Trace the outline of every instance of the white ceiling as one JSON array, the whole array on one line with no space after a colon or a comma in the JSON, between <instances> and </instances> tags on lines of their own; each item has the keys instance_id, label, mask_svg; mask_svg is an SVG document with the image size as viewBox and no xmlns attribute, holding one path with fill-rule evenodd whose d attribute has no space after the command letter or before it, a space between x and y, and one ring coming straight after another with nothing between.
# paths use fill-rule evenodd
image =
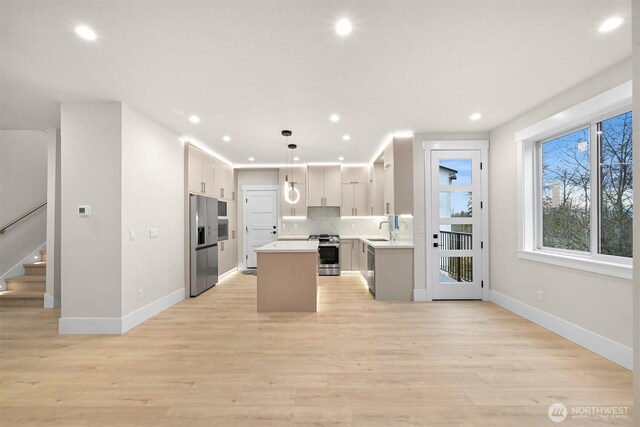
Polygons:
<instances>
[{"instance_id":1,"label":"white ceiling","mask_svg":"<svg viewBox=\"0 0 640 427\"><path fill-rule=\"evenodd\" d=\"M245 163L251 155L257 164L284 162L284 144L280 129L291 128L302 162L336 162L340 155L348 162L369 162L392 131L465 132L487 131L631 55L630 1L476 1L275 2L139 1L106 2L8 1L1 2L1 99L0 126L4 129L38 129L59 126L59 102L71 101L121 100L180 134L192 136L233 163ZM624 17L626 22L612 33L598 34L597 26L613 14ZM332 27L340 17L349 17L355 26L352 34L344 39L336 35ZM94 28L99 39L92 43L79 39L72 30L79 23ZM197 114L203 120L197 126L187 121L190 114ZM334 124L328 120L331 113L338 113L343 120ZM468 116L478 110L484 117L473 123ZM341 140L344 133L352 135L349 143ZM222 142L222 135L231 135L232 142Z\"/></svg>"}]
</instances>

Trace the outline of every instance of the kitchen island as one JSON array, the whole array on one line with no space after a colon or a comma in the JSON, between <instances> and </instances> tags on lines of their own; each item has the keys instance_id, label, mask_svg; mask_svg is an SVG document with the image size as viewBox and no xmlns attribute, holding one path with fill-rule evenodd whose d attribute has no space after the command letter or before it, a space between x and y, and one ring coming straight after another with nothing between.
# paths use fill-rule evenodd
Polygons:
<instances>
[{"instance_id":1,"label":"kitchen island","mask_svg":"<svg viewBox=\"0 0 640 427\"><path fill-rule=\"evenodd\" d=\"M317 312L317 306L318 241L276 241L256 249L257 257L257 312Z\"/></svg>"}]
</instances>

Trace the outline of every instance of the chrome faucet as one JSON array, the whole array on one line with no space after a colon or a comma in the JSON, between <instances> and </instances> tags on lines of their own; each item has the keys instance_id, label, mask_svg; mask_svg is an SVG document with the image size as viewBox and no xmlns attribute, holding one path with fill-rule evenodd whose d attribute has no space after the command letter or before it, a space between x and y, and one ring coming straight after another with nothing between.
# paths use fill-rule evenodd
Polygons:
<instances>
[{"instance_id":1,"label":"chrome faucet","mask_svg":"<svg viewBox=\"0 0 640 427\"><path fill-rule=\"evenodd\" d=\"M394 240L393 237L392 228L389 223L388 221L383 221L379 223L379 230L381 230L383 225L385 224L389 226L389 241L393 241Z\"/></svg>"}]
</instances>

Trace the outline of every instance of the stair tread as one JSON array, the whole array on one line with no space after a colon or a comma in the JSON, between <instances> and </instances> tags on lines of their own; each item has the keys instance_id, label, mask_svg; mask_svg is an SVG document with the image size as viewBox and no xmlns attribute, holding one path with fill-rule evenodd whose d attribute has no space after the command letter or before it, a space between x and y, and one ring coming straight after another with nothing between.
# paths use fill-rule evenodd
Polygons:
<instances>
[{"instance_id":1,"label":"stair tread","mask_svg":"<svg viewBox=\"0 0 640 427\"><path fill-rule=\"evenodd\" d=\"M44 275L25 275L21 276L18 276L5 279L6 282L14 281L21 282L45 282L46 280L46 276Z\"/></svg>"},{"instance_id":2,"label":"stair tread","mask_svg":"<svg viewBox=\"0 0 640 427\"><path fill-rule=\"evenodd\" d=\"M42 262L43 261L39 262L29 263L23 264L23 267L27 267L46 268L46 262Z\"/></svg>"},{"instance_id":3,"label":"stair tread","mask_svg":"<svg viewBox=\"0 0 640 427\"><path fill-rule=\"evenodd\" d=\"M0 292L0 298L19 299L37 299L44 298L44 291L28 291L10 290L8 291L4 291Z\"/></svg>"}]
</instances>

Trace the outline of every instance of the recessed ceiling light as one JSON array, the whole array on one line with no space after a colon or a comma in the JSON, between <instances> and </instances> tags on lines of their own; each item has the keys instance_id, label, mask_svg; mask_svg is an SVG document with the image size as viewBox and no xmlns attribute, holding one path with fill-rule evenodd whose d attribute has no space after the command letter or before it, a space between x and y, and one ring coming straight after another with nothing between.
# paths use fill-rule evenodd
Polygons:
<instances>
[{"instance_id":1,"label":"recessed ceiling light","mask_svg":"<svg viewBox=\"0 0 640 427\"><path fill-rule=\"evenodd\" d=\"M198 116L194 115L193 115L189 117L189 120L190 122L195 124L200 123L200 118Z\"/></svg>"},{"instance_id":2,"label":"recessed ceiling light","mask_svg":"<svg viewBox=\"0 0 640 427\"><path fill-rule=\"evenodd\" d=\"M248 161L253 162L255 159L253 157L249 157L248 160Z\"/></svg>"},{"instance_id":3,"label":"recessed ceiling light","mask_svg":"<svg viewBox=\"0 0 640 427\"><path fill-rule=\"evenodd\" d=\"M345 36L351 33L352 29L352 25L350 21L346 19L342 19L337 22L337 23L335 27L335 30L337 34L341 36Z\"/></svg>"},{"instance_id":4,"label":"recessed ceiling light","mask_svg":"<svg viewBox=\"0 0 640 427\"><path fill-rule=\"evenodd\" d=\"M351 139L350 135L346 134L341 138L345 141L349 141Z\"/></svg>"},{"instance_id":5,"label":"recessed ceiling light","mask_svg":"<svg viewBox=\"0 0 640 427\"><path fill-rule=\"evenodd\" d=\"M613 30L617 28L624 22L623 18L619 17L611 17L603 22L599 27L598 30L600 32L608 32Z\"/></svg>"},{"instance_id":6,"label":"recessed ceiling light","mask_svg":"<svg viewBox=\"0 0 640 427\"><path fill-rule=\"evenodd\" d=\"M298 157L293 157L294 162L295 161L299 161L301 159Z\"/></svg>"},{"instance_id":7,"label":"recessed ceiling light","mask_svg":"<svg viewBox=\"0 0 640 427\"><path fill-rule=\"evenodd\" d=\"M471 120L476 121L482 118L482 115L479 113L473 113L470 117Z\"/></svg>"},{"instance_id":8,"label":"recessed ceiling light","mask_svg":"<svg viewBox=\"0 0 640 427\"><path fill-rule=\"evenodd\" d=\"M90 28L86 26L82 25L80 25L75 27L75 33L80 37L84 39L89 41L93 41L96 40L97 36L95 32Z\"/></svg>"},{"instance_id":9,"label":"recessed ceiling light","mask_svg":"<svg viewBox=\"0 0 640 427\"><path fill-rule=\"evenodd\" d=\"M343 156L339 156L341 157L338 157L339 162L340 161L344 161L344 157Z\"/></svg>"},{"instance_id":10,"label":"recessed ceiling light","mask_svg":"<svg viewBox=\"0 0 640 427\"><path fill-rule=\"evenodd\" d=\"M337 122L341 119L340 118L337 114L332 114L330 117L330 121L333 122Z\"/></svg>"},{"instance_id":11,"label":"recessed ceiling light","mask_svg":"<svg viewBox=\"0 0 640 427\"><path fill-rule=\"evenodd\" d=\"M222 137L223 141L228 142L232 141L230 140L232 139L228 136L226 135Z\"/></svg>"}]
</instances>

